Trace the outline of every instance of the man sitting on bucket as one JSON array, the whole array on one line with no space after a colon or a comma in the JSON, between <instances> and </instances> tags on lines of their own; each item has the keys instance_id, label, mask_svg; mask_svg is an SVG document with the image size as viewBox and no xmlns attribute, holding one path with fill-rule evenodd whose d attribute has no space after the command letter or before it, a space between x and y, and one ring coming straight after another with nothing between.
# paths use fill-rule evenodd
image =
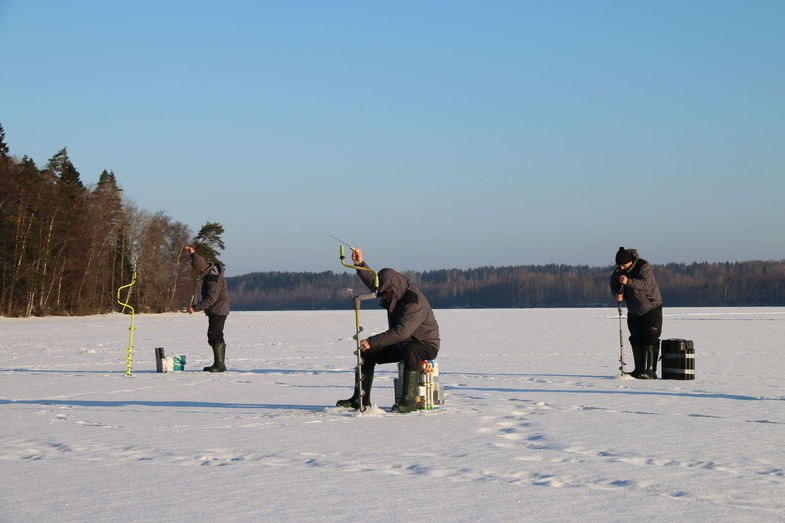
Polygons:
<instances>
[{"instance_id":1,"label":"man sitting on bucket","mask_svg":"<svg viewBox=\"0 0 785 523\"><path fill-rule=\"evenodd\" d=\"M362 388L364 393L363 404L370 405L370 393L376 364L390 363L404 361L401 402L393 407L393 412L406 413L416 410L416 399L420 366L423 360L436 359L440 344L439 329L430 304L421 291L407 280L404 276L392 269L386 268L378 272L379 289L373 289L373 276L371 271L358 269L357 273L365 285L380 298L380 305L387 310L389 330L359 341L362 354ZM359 409L359 388L356 384L353 396L345 400L339 400L336 406ZM354 265L367 268L360 248L354 248L351 253Z\"/></svg>"}]
</instances>

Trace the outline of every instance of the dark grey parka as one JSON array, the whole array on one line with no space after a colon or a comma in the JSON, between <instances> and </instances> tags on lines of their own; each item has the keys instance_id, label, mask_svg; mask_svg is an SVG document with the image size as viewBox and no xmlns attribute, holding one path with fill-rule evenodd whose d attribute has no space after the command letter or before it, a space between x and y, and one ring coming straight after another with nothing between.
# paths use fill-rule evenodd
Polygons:
<instances>
[{"instance_id":1,"label":"dark grey parka","mask_svg":"<svg viewBox=\"0 0 785 523\"><path fill-rule=\"evenodd\" d=\"M386 268L379 271L379 289L373 289L373 276L371 272L366 270L357 270L357 274L368 288L380 295L388 290L392 292L392 299L388 302L380 299L380 305L387 310L388 322L388 330L379 334L369 337L368 341L372 349L385 347L408 341L417 341L429 345L438 350L440 345L439 328L431 307L423 293L401 274L392 269ZM360 266L369 267L363 262Z\"/></svg>"},{"instance_id":2,"label":"dark grey parka","mask_svg":"<svg viewBox=\"0 0 785 523\"><path fill-rule=\"evenodd\" d=\"M206 315L228 315L230 311L230 306L228 288L221 264L209 262L199 255L194 253L192 255L192 265L201 267L206 265L206 269L196 277L194 290L193 303L192 307L194 311L204 311Z\"/></svg>"},{"instance_id":3,"label":"dark grey parka","mask_svg":"<svg viewBox=\"0 0 785 523\"><path fill-rule=\"evenodd\" d=\"M636 249L630 249L633 259L633 265L629 270L623 271L617 267L610 278L610 287L612 295L617 295L622 287L618 277L623 274L628 277L628 282L623 287L623 296L628 308L629 314L640 316L644 315L662 305L662 301L659 287L654 277L650 264L639 256Z\"/></svg>"}]
</instances>

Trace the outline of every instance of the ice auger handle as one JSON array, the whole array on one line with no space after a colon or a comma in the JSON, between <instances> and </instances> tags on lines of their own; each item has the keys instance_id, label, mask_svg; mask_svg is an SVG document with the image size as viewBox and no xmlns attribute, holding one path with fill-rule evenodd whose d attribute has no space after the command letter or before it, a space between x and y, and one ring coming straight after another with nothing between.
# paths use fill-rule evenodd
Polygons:
<instances>
[{"instance_id":1,"label":"ice auger handle","mask_svg":"<svg viewBox=\"0 0 785 523\"><path fill-rule=\"evenodd\" d=\"M379 289L379 281L378 274L374 270L369 267L364 267L352 264L346 263L344 258L346 258L345 253L344 245L342 244L339 246L340 252L339 258L341 263L344 267L355 269L358 270L363 270L372 272L374 276L374 280L373 284L375 289ZM363 298L363 300L372 299L376 297L375 294L369 298ZM369 296L367 295L361 295L364 296Z\"/></svg>"}]
</instances>

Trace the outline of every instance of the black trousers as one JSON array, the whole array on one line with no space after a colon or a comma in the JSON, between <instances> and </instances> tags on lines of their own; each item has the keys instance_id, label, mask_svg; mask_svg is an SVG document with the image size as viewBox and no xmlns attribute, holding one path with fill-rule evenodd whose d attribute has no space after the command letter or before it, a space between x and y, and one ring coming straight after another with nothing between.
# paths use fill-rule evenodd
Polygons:
<instances>
[{"instance_id":1,"label":"black trousers","mask_svg":"<svg viewBox=\"0 0 785 523\"><path fill-rule=\"evenodd\" d=\"M363 366L364 370L372 370L376 364L390 363L403 361L405 365L406 370L418 370L423 360L433 359L437 357L438 349L424 343L417 341L405 342L386 347L368 350L363 353Z\"/></svg>"},{"instance_id":2,"label":"black trousers","mask_svg":"<svg viewBox=\"0 0 785 523\"><path fill-rule=\"evenodd\" d=\"M208 327L207 336L209 345L213 346L219 343L225 343L224 338L224 327L227 316L225 315L208 315Z\"/></svg>"},{"instance_id":3,"label":"black trousers","mask_svg":"<svg viewBox=\"0 0 785 523\"><path fill-rule=\"evenodd\" d=\"M663 320L662 313L662 308L661 306L643 315L636 315L628 314L627 322L630 333L629 341L633 347L651 345L655 345L659 343L659 339L662 331L662 324Z\"/></svg>"}]
</instances>

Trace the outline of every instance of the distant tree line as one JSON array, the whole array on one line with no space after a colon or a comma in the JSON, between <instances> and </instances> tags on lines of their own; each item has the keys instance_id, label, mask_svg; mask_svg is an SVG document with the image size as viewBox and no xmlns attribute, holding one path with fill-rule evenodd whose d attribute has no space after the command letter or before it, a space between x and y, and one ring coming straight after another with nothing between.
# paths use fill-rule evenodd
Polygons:
<instances>
[{"instance_id":1,"label":"distant tree line","mask_svg":"<svg viewBox=\"0 0 785 523\"><path fill-rule=\"evenodd\" d=\"M121 298L140 312L162 312L186 307L193 291L189 261L181 249L191 243L204 257L220 262L223 228L219 223L206 223L194 238L188 227L163 213L140 210L126 200L113 172L104 170L95 186L85 187L65 148L58 150L41 169L27 155L19 159L9 155L4 129L0 128L0 317L60 314L88 314L118 311L116 290L138 274L137 284L127 289ZM452 269L404 273L423 290L435 308L580 307L612 305L608 284L611 267L547 265L539 266L482 267L464 270ZM785 260L720 263L667 264L653 266L667 306L785 306ZM261 272L228 278L233 310L343 309L351 306L351 295L366 290L353 271L330 272Z\"/></svg>"},{"instance_id":2,"label":"distant tree line","mask_svg":"<svg viewBox=\"0 0 785 523\"><path fill-rule=\"evenodd\" d=\"M608 285L612 267L545 265L536 266L484 267L464 270L452 269L405 273L425 294L435 308L501 308L614 306ZM657 265L653 266L666 306L785 306L785 260L779 261L751 261L727 263L702 263ZM351 270L337 274L329 271L319 273L263 272L228 278L233 308L239 310L341 309L352 307L351 293L367 292L359 279Z\"/></svg>"},{"instance_id":3,"label":"distant tree line","mask_svg":"<svg viewBox=\"0 0 785 523\"><path fill-rule=\"evenodd\" d=\"M19 316L62 314L93 314L119 310L116 293L120 286L131 282L134 274L138 273L138 280L121 298L141 312L162 312L186 306L192 290L188 259L182 252L183 245L196 241L204 254L215 258L218 252L212 247L224 248L219 238L224 229L218 224L207 224L195 239L188 227L161 212L153 213L138 209L123 198L122 191L113 172L104 170L93 188L84 185L65 148L53 155L42 169L26 156L18 159L9 155L4 128L0 125L0 303L0 316Z\"/></svg>"}]
</instances>

